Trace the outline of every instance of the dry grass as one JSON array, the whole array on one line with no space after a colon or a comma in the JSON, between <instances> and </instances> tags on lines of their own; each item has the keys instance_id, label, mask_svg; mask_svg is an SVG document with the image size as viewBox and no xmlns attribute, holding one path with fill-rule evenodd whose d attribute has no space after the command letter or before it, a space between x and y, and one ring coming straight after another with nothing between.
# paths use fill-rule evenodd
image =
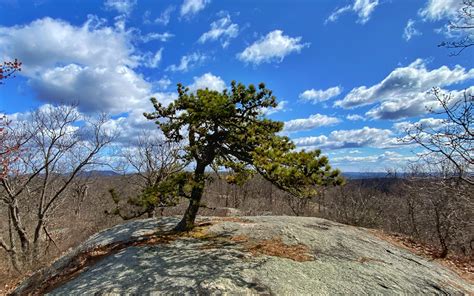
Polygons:
<instances>
[{"instance_id":1,"label":"dry grass","mask_svg":"<svg viewBox=\"0 0 474 296\"><path fill-rule=\"evenodd\" d=\"M273 256L278 257L290 259L298 262L313 261L314 259L313 255L310 254L310 248L303 244L299 244L289 245L284 243L281 238L276 238L261 240L255 240L250 238L243 235L231 237L231 241L241 244L243 244L245 250L249 252L254 256L263 255Z\"/></svg>"},{"instance_id":2,"label":"dry grass","mask_svg":"<svg viewBox=\"0 0 474 296\"><path fill-rule=\"evenodd\" d=\"M217 217L213 219L213 221L220 222L233 222L238 223L249 224L256 223L252 221L251 220L239 217L234 217L228 216L230 217Z\"/></svg>"}]
</instances>

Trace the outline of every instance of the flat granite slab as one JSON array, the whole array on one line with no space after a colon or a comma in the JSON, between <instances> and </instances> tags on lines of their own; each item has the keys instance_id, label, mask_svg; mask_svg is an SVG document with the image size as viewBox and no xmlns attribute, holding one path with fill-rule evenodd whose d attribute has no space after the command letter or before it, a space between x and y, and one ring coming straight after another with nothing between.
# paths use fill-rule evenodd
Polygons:
<instances>
[{"instance_id":1,"label":"flat granite slab","mask_svg":"<svg viewBox=\"0 0 474 296\"><path fill-rule=\"evenodd\" d=\"M201 226L191 233L181 236L172 235L164 239L155 232L166 233L180 220L175 217L132 221L98 233L49 267L32 276L19 286L12 295L25 293L40 294L46 292L50 295L161 295L165 294L206 295L391 295L409 294L464 295L474 294L474 286L443 266L411 253L373 235L366 229L349 226L318 218L279 216L261 216L257 217L220 218L200 217ZM98 252L106 250L93 260L85 260L81 267L74 269L82 254ZM49 280L55 284L46 285ZM69 268L72 272L64 272Z\"/></svg>"}]
</instances>

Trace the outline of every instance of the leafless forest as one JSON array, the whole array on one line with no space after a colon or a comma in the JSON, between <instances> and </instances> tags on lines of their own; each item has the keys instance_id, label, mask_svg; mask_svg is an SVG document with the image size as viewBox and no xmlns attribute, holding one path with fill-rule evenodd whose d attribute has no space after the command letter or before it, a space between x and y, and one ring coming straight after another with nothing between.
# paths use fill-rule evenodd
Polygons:
<instances>
[{"instance_id":1,"label":"leafless forest","mask_svg":"<svg viewBox=\"0 0 474 296\"><path fill-rule=\"evenodd\" d=\"M438 177L400 176L392 175L386 178L372 179L349 180L345 186L326 189L316 198L309 200L296 199L283 192L262 178L256 177L241 186L228 184L224 179L224 175L211 174L201 214L218 216L239 215L300 215L321 217L353 225L384 230L391 233L399 233L416 242L432 247L435 252L434 256L455 256L471 262L473 258L474 239L473 224L470 217L474 216L473 191L471 185L464 184L457 180L444 180ZM83 177L70 188L67 193L68 198L56 208L46 227L48 235L43 237L45 244L38 259L26 270L16 271L6 255L2 255L0 276L2 285L28 271L43 266L68 249L80 243L93 233L124 221L119 216L112 214L115 204L110 195L109 189L114 187L121 197L120 206L124 212L133 212L134 206L127 204L127 197L134 196L139 188L138 175L126 175L108 176L92 175ZM187 202L183 200L176 206L157 208L154 213L156 216L181 215L185 208ZM34 210L39 205L25 201L20 204L28 214L22 217L27 228L35 227ZM2 219L1 234L7 234L9 225ZM7 211L2 207L1 217L9 216ZM148 217L146 213L140 218Z\"/></svg>"}]
</instances>

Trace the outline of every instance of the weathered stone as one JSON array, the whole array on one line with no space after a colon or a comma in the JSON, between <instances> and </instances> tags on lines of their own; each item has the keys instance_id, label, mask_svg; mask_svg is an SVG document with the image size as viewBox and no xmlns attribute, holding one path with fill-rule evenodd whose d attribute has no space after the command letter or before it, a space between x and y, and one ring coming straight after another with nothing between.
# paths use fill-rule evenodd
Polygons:
<instances>
[{"instance_id":1,"label":"weathered stone","mask_svg":"<svg viewBox=\"0 0 474 296\"><path fill-rule=\"evenodd\" d=\"M386 295L413 294L461 295L474 293L473 284L467 282L445 267L404 250L374 236L366 229L349 226L317 218L277 216L246 217L241 222L237 219L221 220L206 227L206 235L182 237L168 242L150 245L136 245L123 248L95 262L49 292L52 295L155 295L168 294L211 295L344 295L382 294ZM169 230L179 218L163 218L159 220L142 220L120 225L95 235L82 245L38 275L33 283L43 282L67 266L75 255L101 246L138 239L157 230ZM247 245L252 242L256 242L277 239L287 245L305 245L311 253L312 260L300 262L285 258L249 252ZM19 294L27 290L28 280L15 291ZM209 221L213 218L200 218Z\"/></svg>"}]
</instances>

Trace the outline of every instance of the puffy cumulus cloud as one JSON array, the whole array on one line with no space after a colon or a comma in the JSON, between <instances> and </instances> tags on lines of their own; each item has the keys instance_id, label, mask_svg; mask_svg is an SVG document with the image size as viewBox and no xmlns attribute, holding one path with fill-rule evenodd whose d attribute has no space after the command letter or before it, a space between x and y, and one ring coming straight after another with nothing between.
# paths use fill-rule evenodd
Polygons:
<instances>
[{"instance_id":1,"label":"puffy cumulus cloud","mask_svg":"<svg viewBox=\"0 0 474 296\"><path fill-rule=\"evenodd\" d=\"M205 8L211 1L209 0L184 0L180 8L180 13L181 17L189 17L194 15Z\"/></svg>"},{"instance_id":2,"label":"puffy cumulus cloud","mask_svg":"<svg viewBox=\"0 0 474 296\"><path fill-rule=\"evenodd\" d=\"M371 128L367 126L361 129L345 130L340 130L332 131L327 137L326 135L297 138L293 140L296 145L308 149L332 149L353 148L366 147L385 148L395 146L398 144L396 139L393 135L393 132L387 129Z\"/></svg>"},{"instance_id":3,"label":"puffy cumulus cloud","mask_svg":"<svg viewBox=\"0 0 474 296\"><path fill-rule=\"evenodd\" d=\"M367 146L375 147L384 147L389 146L393 144L392 132L390 130L374 128L365 127L361 129L349 130L340 130L331 132L330 137L331 142L335 143L336 147L343 148L369 147Z\"/></svg>"},{"instance_id":4,"label":"puffy cumulus cloud","mask_svg":"<svg viewBox=\"0 0 474 296\"><path fill-rule=\"evenodd\" d=\"M415 128L435 130L438 130L444 127L446 127L446 123L447 123L445 119L428 117L430 118L423 118L416 122L405 121L394 123L393 128L397 131L403 133L410 129Z\"/></svg>"},{"instance_id":5,"label":"puffy cumulus cloud","mask_svg":"<svg viewBox=\"0 0 474 296\"><path fill-rule=\"evenodd\" d=\"M176 72L186 72L190 69L203 63L208 57L204 54L198 53L200 52L196 52L191 54L183 56L180 61L179 65L173 64L171 65L166 68L167 71Z\"/></svg>"},{"instance_id":6,"label":"puffy cumulus cloud","mask_svg":"<svg viewBox=\"0 0 474 296\"><path fill-rule=\"evenodd\" d=\"M395 97L388 99L366 112L366 116L373 119L383 119L394 120L414 117L426 114L430 112L429 110L440 111L441 109L441 105L431 91L426 92L409 94L399 97ZM470 93L474 93L474 87L471 87L465 90L453 91L449 92L453 102L463 98L465 92Z\"/></svg>"},{"instance_id":7,"label":"puffy cumulus cloud","mask_svg":"<svg viewBox=\"0 0 474 296\"><path fill-rule=\"evenodd\" d=\"M188 86L191 92L192 91L196 91L199 89L205 89L207 88L211 90L222 91L226 88L226 85L222 78L218 76L216 76L209 72L202 75L203 76L195 77L193 78L194 82L190 85Z\"/></svg>"},{"instance_id":8,"label":"puffy cumulus cloud","mask_svg":"<svg viewBox=\"0 0 474 296\"><path fill-rule=\"evenodd\" d=\"M423 34L414 27L415 23L415 21L411 19L409 19L405 27L404 32L402 36L407 42L415 36L419 36Z\"/></svg>"},{"instance_id":9,"label":"puffy cumulus cloud","mask_svg":"<svg viewBox=\"0 0 474 296\"><path fill-rule=\"evenodd\" d=\"M321 147L319 148L325 147L329 139L328 137L324 135L319 135L321 136L311 136L298 138L292 139L292 140L296 146L301 147L306 147L304 148L310 147L310 149L315 147Z\"/></svg>"},{"instance_id":10,"label":"puffy cumulus cloud","mask_svg":"<svg viewBox=\"0 0 474 296\"><path fill-rule=\"evenodd\" d=\"M474 78L474 69L468 70L458 65L451 69L445 66L432 70L428 70L424 61L420 59L418 59L406 67L401 67L394 70L383 80L379 83L370 87L362 86L352 89L342 100L336 101L335 105L347 109L382 102L382 104L369 111L366 115L373 118L388 119L395 119L418 115L422 114L426 112L425 106L432 107L428 103L433 101L433 97L426 93L434 86L442 87L454 85ZM396 114L399 110L401 114Z\"/></svg>"},{"instance_id":11,"label":"puffy cumulus cloud","mask_svg":"<svg viewBox=\"0 0 474 296\"><path fill-rule=\"evenodd\" d=\"M115 31L113 28L104 26L103 20L91 16L82 26L76 27L64 21L47 17L36 20L27 25L8 27L0 27L0 50L6 53L10 52L22 60L24 66L23 73L32 74L47 67L74 63L83 65L108 66L120 64L132 67L138 66L139 55L133 55L134 50L127 33Z\"/></svg>"},{"instance_id":12,"label":"puffy cumulus cloud","mask_svg":"<svg viewBox=\"0 0 474 296\"><path fill-rule=\"evenodd\" d=\"M337 21L341 15L350 12L357 14L358 18L357 22L361 24L367 23L370 19L371 14L373 13L375 9L379 4L379 0L354 0L353 4L349 5L339 8L335 9L333 13L325 20L325 23Z\"/></svg>"},{"instance_id":13,"label":"puffy cumulus cloud","mask_svg":"<svg viewBox=\"0 0 474 296\"><path fill-rule=\"evenodd\" d=\"M427 92L423 93L408 94L402 97L394 97L382 102L365 113L368 118L377 119L394 120L413 117L427 113L429 109L437 106L438 105L434 98Z\"/></svg>"},{"instance_id":14,"label":"puffy cumulus cloud","mask_svg":"<svg viewBox=\"0 0 474 296\"><path fill-rule=\"evenodd\" d=\"M383 168L383 166L389 166L400 165L401 163L405 163L409 161L414 161L418 159L416 156L410 155L403 155L397 152L393 151L386 151L381 154L370 155L364 156L354 156L348 155L330 158L331 163L335 165L342 164L346 166L352 164L377 163L379 168Z\"/></svg>"},{"instance_id":15,"label":"puffy cumulus cloud","mask_svg":"<svg viewBox=\"0 0 474 296\"><path fill-rule=\"evenodd\" d=\"M134 72L126 67L118 67L114 69L93 67L83 67L73 64L65 66L49 69L30 79L30 83L40 99L55 103L78 103L81 110L86 112L105 111L116 113L127 111L124 105L125 103L129 109L141 103L142 98L148 94L150 89L149 84Z\"/></svg>"},{"instance_id":16,"label":"puffy cumulus cloud","mask_svg":"<svg viewBox=\"0 0 474 296\"><path fill-rule=\"evenodd\" d=\"M137 1L135 0L106 0L104 4L107 9L115 10L120 13L128 15L130 14L137 3Z\"/></svg>"},{"instance_id":17,"label":"puffy cumulus cloud","mask_svg":"<svg viewBox=\"0 0 474 296\"><path fill-rule=\"evenodd\" d=\"M211 26L210 30L202 34L198 40L200 43L204 43L208 41L213 41L220 40L222 47L225 48L230 44L230 40L238 36L239 30L239 26L231 21L230 17L228 14L216 21L212 22L210 26Z\"/></svg>"},{"instance_id":18,"label":"puffy cumulus cloud","mask_svg":"<svg viewBox=\"0 0 474 296\"><path fill-rule=\"evenodd\" d=\"M425 7L422 8L418 13L422 18L426 20L435 21L447 18L451 18L457 15L458 11L462 8L463 1L455 0L428 0Z\"/></svg>"},{"instance_id":19,"label":"puffy cumulus cloud","mask_svg":"<svg viewBox=\"0 0 474 296\"><path fill-rule=\"evenodd\" d=\"M237 58L242 61L247 63L251 63L258 65L262 63L281 62L288 55L294 52L299 53L304 47L309 47L310 43L301 43L302 37L291 37L283 34L283 31L279 30L274 30L244 49L242 53L237 54Z\"/></svg>"},{"instance_id":20,"label":"puffy cumulus cloud","mask_svg":"<svg viewBox=\"0 0 474 296\"><path fill-rule=\"evenodd\" d=\"M119 136L116 142L118 144L126 146L134 143L140 135L144 133L148 134L156 132L159 134L159 130L153 120L149 120L144 117L143 113L146 112L152 113L154 109L149 99L152 97L156 98L158 102L165 106L176 100L178 96L176 92L156 92L143 100L148 104L143 104L138 108L132 110L127 114L114 118L108 119L106 127L111 130L119 131Z\"/></svg>"},{"instance_id":21,"label":"puffy cumulus cloud","mask_svg":"<svg viewBox=\"0 0 474 296\"><path fill-rule=\"evenodd\" d=\"M403 96L404 95L428 91L434 86L447 86L462 82L468 79L474 78L474 68L468 71L464 68L458 65L451 69L445 66L430 71L426 67L425 63L422 59L418 59L406 67L397 68L393 71L381 82L371 87L362 86L352 89L343 100L337 101L334 105L346 108L351 108L371 104L377 101L386 98Z\"/></svg>"},{"instance_id":22,"label":"puffy cumulus cloud","mask_svg":"<svg viewBox=\"0 0 474 296\"><path fill-rule=\"evenodd\" d=\"M300 94L299 93L299 98L304 101L313 102L311 103L316 103L328 100L334 97L339 95L342 91L342 90L343 89L338 86L334 87L332 87L325 90L317 90L313 89L307 90Z\"/></svg>"},{"instance_id":23,"label":"puffy cumulus cloud","mask_svg":"<svg viewBox=\"0 0 474 296\"><path fill-rule=\"evenodd\" d=\"M352 121L365 121L365 117L362 116L358 114L350 114L346 116L346 119Z\"/></svg>"},{"instance_id":24,"label":"puffy cumulus cloud","mask_svg":"<svg viewBox=\"0 0 474 296\"><path fill-rule=\"evenodd\" d=\"M91 16L82 26L74 26L64 21L48 18L39 19L25 25L9 27L0 27L0 52L13 53L23 62L23 68L21 74L27 77L32 88L40 100L47 102L80 103L79 108L84 111L125 112L130 108L134 108L139 101L151 91L151 84L133 70L143 58L134 54L135 50L130 41L129 33L105 26L103 20Z\"/></svg>"},{"instance_id":25,"label":"puffy cumulus cloud","mask_svg":"<svg viewBox=\"0 0 474 296\"><path fill-rule=\"evenodd\" d=\"M312 129L323 126L327 126L336 124L340 122L340 119L321 114L313 114L307 118L295 119L285 122L283 132L293 132Z\"/></svg>"}]
</instances>

